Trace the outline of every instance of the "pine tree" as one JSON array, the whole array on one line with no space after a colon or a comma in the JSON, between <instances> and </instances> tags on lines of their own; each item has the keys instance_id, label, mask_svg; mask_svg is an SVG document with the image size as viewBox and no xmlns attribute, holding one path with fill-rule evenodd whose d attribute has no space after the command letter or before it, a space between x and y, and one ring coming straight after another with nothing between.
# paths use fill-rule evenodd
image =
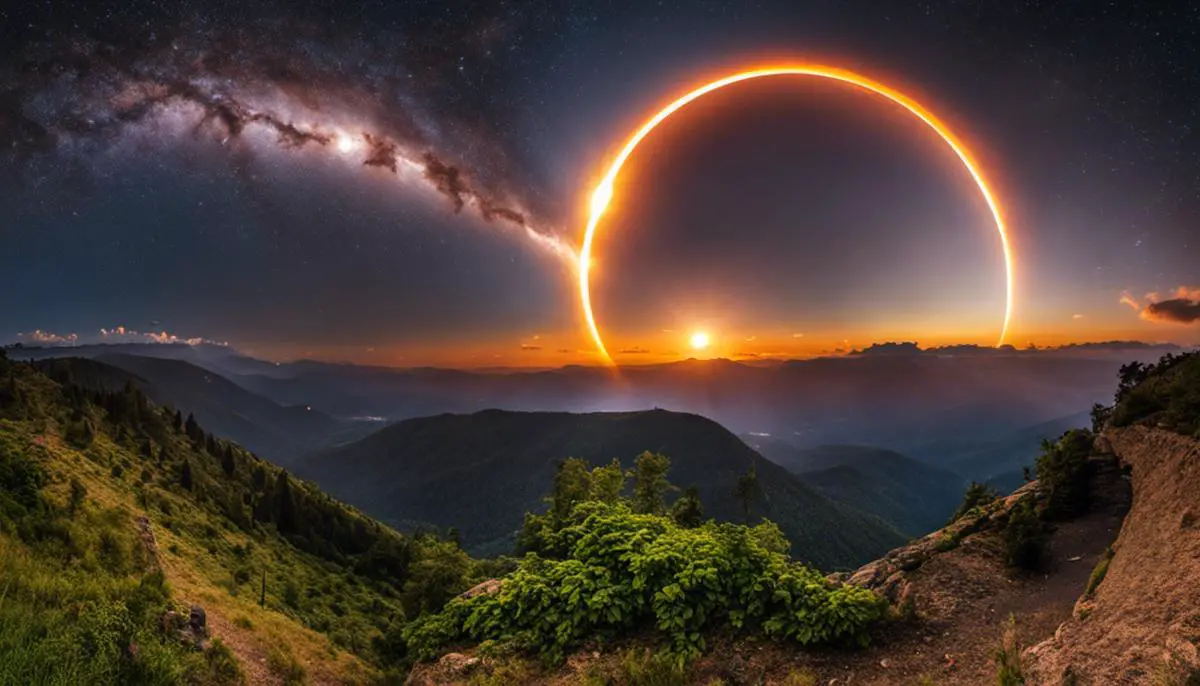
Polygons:
<instances>
[{"instance_id":1,"label":"pine tree","mask_svg":"<svg viewBox=\"0 0 1200 686\"><path fill-rule=\"evenodd\" d=\"M703 505L700 500L698 490L695 486L689 486L682 495L676 500L671 509L671 515L675 522L681 526L688 528L694 528L703 523L704 517Z\"/></svg>"},{"instance_id":2,"label":"pine tree","mask_svg":"<svg viewBox=\"0 0 1200 686\"><path fill-rule=\"evenodd\" d=\"M746 472L738 477L735 487L734 494L741 504L745 521L749 522L751 512L754 501L759 497L759 485L757 479L756 466L756 462L752 462L750 469Z\"/></svg>"},{"instance_id":3,"label":"pine tree","mask_svg":"<svg viewBox=\"0 0 1200 686\"><path fill-rule=\"evenodd\" d=\"M296 532L298 528L296 506L287 472L281 472L276 481L275 487L276 523L281 532Z\"/></svg>"},{"instance_id":4,"label":"pine tree","mask_svg":"<svg viewBox=\"0 0 1200 686\"><path fill-rule=\"evenodd\" d=\"M202 444L204 436L203 432L196 421L193 414L189 413L189 414L185 423L185 434L195 443Z\"/></svg>"},{"instance_id":5,"label":"pine tree","mask_svg":"<svg viewBox=\"0 0 1200 686\"><path fill-rule=\"evenodd\" d=\"M665 497L671 486L666 476L670 466L670 459L663 455L646 451L636 459L634 473L634 488L632 508L635 513L660 514L665 510Z\"/></svg>"},{"instance_id":6,"label":"pine tree","mask_svg":"<svg viewBox=\"0 0 1200 686\"><path fill-rule=\"evenodd\" d=\"M221 455L221 466L226 475L233 475L236 465L232 448L229 444L226 444Z\"/></svg>"},{"instance_id":7,"label":"pine tree","mask_svg":"<svg viewBox=\"0 0 1200 686\"><path fill-rule=\"evenodd\" d=\"M554 484L554 488L550 501L550 514L556 523L564 522L569 516L575 504L587 500L591 487L591 476L586 461L579 458L569 458L558 463Z\"/></svg>"},{"instance_id":8,"label":"pine tree","mask_svg":"<svg viewBox=\"0 0 1200 686\"><path fill-rule=\"evenodd\" d=\"M189 460L185 458L182 467L180 475L180 485L186 490L192 490L193 486L193 478L192 471Z\"/></svg>"},{"instance_id":9,"label":"pine tree","mask_svg":"<svg viewBox=\"0 0 1200 686\"><path fill-rule=\"evenodd\" d=\"M591 472L589 499L607 503L615 503L619 501L625 488L626 476L618 458L613 458L609 465L594 467Z\"/></svg>"}]
</instances>

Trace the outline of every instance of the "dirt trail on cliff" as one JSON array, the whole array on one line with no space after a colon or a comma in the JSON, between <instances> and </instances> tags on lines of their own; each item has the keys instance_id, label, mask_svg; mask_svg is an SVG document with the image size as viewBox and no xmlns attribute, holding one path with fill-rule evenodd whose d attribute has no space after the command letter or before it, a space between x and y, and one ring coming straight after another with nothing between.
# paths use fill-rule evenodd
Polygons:
<instances>
[{"instance_id":1,"label":"dirt trail on cliff","mask_svg":"<svg viewBox=\"0 0 1200 686\"><path fill-rule=\"evenodd\" d=\"M1113 548L1115 552L1103 581L1092 598L1083 598L1074 616L1055 637L1026 651L1027 684L1075 683L1079 685L1184 684L1184 674L1200 672L1200 541L1200 442L1164 431L1140 426L1106 432L1103 440L1131 470L1134 496L1132 506Z\"/></svg>"}]
</instances>

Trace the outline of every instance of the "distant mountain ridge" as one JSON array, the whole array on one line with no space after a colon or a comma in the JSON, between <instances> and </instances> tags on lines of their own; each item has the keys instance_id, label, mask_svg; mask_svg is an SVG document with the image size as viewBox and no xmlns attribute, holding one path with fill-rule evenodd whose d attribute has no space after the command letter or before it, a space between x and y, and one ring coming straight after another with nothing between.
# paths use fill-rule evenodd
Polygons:
<instances>
[{"instance_id":1,"label":"distant mountain ridge","mask_svg":"<svg viewBox=\"0 0 1200 686\"><path fill-rule=\"evenodd\" d=\"M765 517L777 523L793 544L795 556L826 568L847 567L904 542L904 537L882 520L830 499L806 485L780 467L763 458L718 424L700 416L664 411L576 414L489 410L468 415L442 415L399 422L357 442L314 454L296 466L296 473L379 518L397 524L427 522L458 529L466 546L478 552L499 552L509 548L526 511L541 511L540 497L549 490L557 461L576 456L597 464L619 457L628 468L645 449L665 454L672 459L671 482L681 487L696 485L708 515L725 520L742 520L741 506L733 494L737 477L754 466L762 492L753 507L752 519Z\"/></svg>"},{"instance_id":2,"label":"distant mountain ridge","mask_svg":"<svg viewBox=\"0 0 1200 686\"><path fill-rule=\"evenodd\" d=\"M869 446L837 445L800 449L780 441L747 436L746 440L766 457L795 473L800 480L834 499L879 517L909 536L919 536L943 526L961 501L966 481L959 475L890 450Z\"/></svg>"},{"instance_id":3,"label":"distant mountain ridge","mask_svg":"<svg viewBox=\"0 0 1200 686\"><path fill-rule=\"evenodd\" d=\"M1158 346L1135 342L1113 342L1044 350L1020 350L962 346L921 350L914 344L881 345L851 356L751 363L718 359L623 367L618 378L602 367L571 366L545 370L464 370L429 368L393 368L311 361L276 363L253 359L224 346L149 344L9 349L14 358L122 353L180 359L220 374L244 388L284 406L307 405L337 417L381 417L394 420L451 412L468 413L495 407L525 411L635 411L658 407L707 416L738 433L753 431L783 437L803 447L836 444L882 445L945 467L938 457L920 451L932 443L956 447L958 454L1003 439L1013 433L1109 400L1113 375L1129 359L1151 360L1178 346Z\"/></svg>"},{"instance_id":4,"label":"distant mountain ridge","mask_svg":"<svg viewBox=\"0 0 1200 686\"><path fill-rule=\"evenodd\" d=\"M60 360L77 376L87 374L88 378L81 383L114 391L128 382L141 389L154 402L181 410L185 414L193 413L198 421L219 436L231 439L280 465L289 466L301 455L340 439L349 440L360 437L378 425L338 420L308 406L284 406L247 390L216 373L179 359L107 353L90 358L45 359L34 363L44 369L52 369Z\"/></svg>"}]
</instances>

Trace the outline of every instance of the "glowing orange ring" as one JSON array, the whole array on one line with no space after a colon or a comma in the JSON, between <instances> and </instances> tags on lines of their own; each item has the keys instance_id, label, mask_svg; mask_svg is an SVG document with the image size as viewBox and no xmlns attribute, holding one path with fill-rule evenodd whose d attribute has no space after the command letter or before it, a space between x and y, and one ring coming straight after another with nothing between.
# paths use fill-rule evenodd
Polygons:
<instances>
[{"instance_id":1,"label":"glowing orange ring","mask_svg":"<svg viewBox=\"0 0 1200 686\"><path fill-rule=\"evenodd\" d=\"M687 93L665 106L638 129L621 150L592 194L589 217L579 257L579 289L584 316L593 341L607 363L613 363L598 330L591 305L589 279L591 250L597 226L613 196L614 182L624 164L642 140L661 123L681 108L704 95L732 84L761 77L785 75L817 76L849 84L881 96L902 107L933 129L954 152L974 179L993 216L1004 253L1006 281L1006 300L1003 324L997 346L1004 344L1012 315L1014 282L1014 262L1006 226L1000 209L978 164L960 139L934 115L917 102L902 93L869 78L843 69L818 65L796 65L763 68L741 72L710 82Z\"/></svg>"}]
</instances>

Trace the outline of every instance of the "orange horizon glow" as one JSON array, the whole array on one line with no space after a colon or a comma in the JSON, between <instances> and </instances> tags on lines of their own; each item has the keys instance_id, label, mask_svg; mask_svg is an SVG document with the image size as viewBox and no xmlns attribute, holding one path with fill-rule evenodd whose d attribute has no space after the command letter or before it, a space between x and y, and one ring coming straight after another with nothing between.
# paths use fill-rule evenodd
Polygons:
<instances>
[{"instance_id":1,"label":"orange horizon glow","mask_svg":"<svg viewBox=\"0 0 1200 686\"><path fill-rule=\"evenodd\" d=\"M770 76L815 76L849 84L885 98L908 111L933 130L953 151L970 174L989 208L999 235L1005 263L1006 290L1005 311L997 346L1003 345L1008 334L1014 303L1014 256L1001 210L979 164L963 142L938 118L918 102L898 91L875 80L844 69L819 65L799 64L759 68L743 71L706 83L689 91L660 109L642 125L626 142L591 195L588 219L579 256L579 291L584 319L592 340L603 361L609 365L615 365L597 326L591 302L590 287L591 251L597 228L614 195L615 181L625 163L645 137L675 112L706 94L739 82Z\"/></svg>"}]
</instances>

